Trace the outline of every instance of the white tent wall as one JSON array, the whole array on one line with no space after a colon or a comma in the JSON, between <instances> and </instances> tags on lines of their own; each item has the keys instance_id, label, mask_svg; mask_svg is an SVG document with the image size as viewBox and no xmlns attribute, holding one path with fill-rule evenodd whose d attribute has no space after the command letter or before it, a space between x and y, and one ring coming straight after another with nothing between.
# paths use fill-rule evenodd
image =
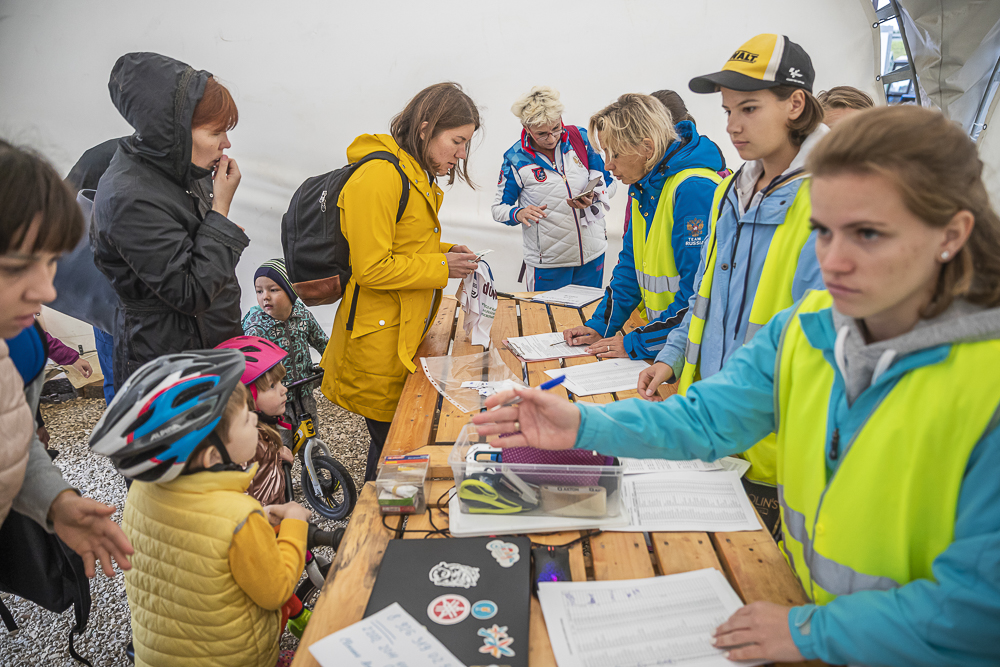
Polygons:
<instances>
[{"instance_id":1,"label":"white tent wall","mask_svg":"<svg viewBox=\"0 0 1000 667\"><path fill-rule=\"evenodd\" d=\"M520 230L494 223L490 211L503 152L517 139L521 126L508 109L514 99L534 85L549 84L561 90L566 122L586 126L590 115L623 93L671 88L681 92L702 131L718 143L733 167L740 162L727 137L719 96L688 93L687 82L692 76L717 70L742 42L760 32L784 33L809 51L817 72L816 91L845 83L875 94L873 43L862 4L837 0L716 0L710 3L673 0L572 1L483 3L452 0L353 3L310 0L278 4L256 0L233 3L183 0L161 3L110 0L96 3L3 0L0 13L0 137L37 148L65 174L83 151L101 141L132 132L110 102L106 81L116 58L129 51L157 51L214 73L232 90L240 109L240 125L229 135L243 175L230 215L253 239L238 267L245 308L255 303L250 279L259 262L280 255L279 222L292 193L305 178L343 165L346 147L358 133L387 131L389 120L422 87L445 79L460 82L483 110L484 129L475 140L470 165L477 191L460 184L448 189L441 213L445 240L496 250L489 258L499 288L514 290L521 261ZM621 245L625 189L620 189L608 219L609 246L605 274L609 277ZM324 328L329 329L335 307L314 309Z\"/></svg>"}]
</instances>

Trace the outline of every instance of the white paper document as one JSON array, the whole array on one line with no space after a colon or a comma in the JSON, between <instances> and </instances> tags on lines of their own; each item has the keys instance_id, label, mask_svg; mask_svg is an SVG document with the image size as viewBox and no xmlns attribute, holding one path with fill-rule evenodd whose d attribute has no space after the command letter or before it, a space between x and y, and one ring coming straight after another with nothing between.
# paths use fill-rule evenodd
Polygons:
<instances>
[{"instance_id":1,"label":"white paper document","mask_svg":"<svg viewBox=\"0 0 1000 667\"><path fill-rule=\"evenodd\" d=\"M396 602L381 611L312 644L308 649L322 667L465 667L462 663L435 637Z\"/></svg>"},{"instance_id":2,"label":"white paper document","mask_svg":"<svg viewBox=\"0 0 1000 667\"><path fill-rule=\"evenodd\" d=\"M728 470L737 472L741 477L749 469L751 464L746 460L735 457L724 457L716 461L708 462L697 460L680 461L661 459L640 459L621 457L619 459L623 467L623 475L656 472L713 471L720 470Z\"/></svg>"},{"instance_id":3,"label":"white paper document","mask_svg":"<svg viewBox=\"0 0 1000 667\"><path fill-rule=\"evenodd\" d=\"M636 532L641 531L671 531L728 532L760 530L760 523L736 472L722 470L709 472L664 472L630 475L623 478L622 497L624 508L630 515L630 526L621 530Z\"/></svg>"},{"instance_id":4,"label":"white paper document","mask_svg":"<svg viewBox=\"0 0 1000 667\"><path fill-rule=\"evenodd\" d=\"M621 457L619 459L623 467L623 475L659 472L711 471L724 470L722 463L718 461L712 462L707 462L695 459L687 461L659 459L640 459Z\"/></svg>"},{"instance_id":5,"label":"white paper document","mask_svg":"<svg viewBox=\"0 0 1000 667\"><path fill-rule=\"evenodd\" d=\"M641 667L666 664L687 667L732 667L733 663L724 657L725 651L711 646L712 631L744 605L719 570L709 569L652 578L617 581L569 582L541 582L538 587L538 594L554 654L559 667ZM739 665L759 665L767 661L741 661Z\"/></svg>"},{"instance_id":6,"label":"white paper document","mask_svg":"<svg viewBox=\"0 0 1000 667\"><path fill-rule=\"evenodd\" d=\"M566 374L565 388L578 396L584 396L636 389L639 373L650 366L646 361L629 359L616 358L595 363L544 371L553 378Z\"/></svg>"},{"instance_id":7,"label":"white paper document","mask_svg":"<svg viewBox=\"0 0 1000 667\"><path fill-rule=\"evenodd\" d=\"M630 518L624 511L616 517L590 518L513 514L507 515L462 513L457 496L452 496L449 505L449 531L455 537L468 537L557 532L567 530L585 530L596 529L620 531L628 530Z\"/></svg>"},{"instance_id":8,"label":"white paper document","mask_svg":"<svg viewBox=\"0 0 1000 667\"><path fill-rule=\"evenodd\" d=\"M588 347L587 345L577 346L570 346L566 344L562 333L544 333L528 336L507 338L504 343L516 356L525 361L540 361L567 357L590 356L585 351Z\"/></svg>"},{"instance_id":9,"label":"white paper document","mask_svg":"<svg viewBox=\"0 0 1000 667\"><path fill-rule=\"evenodd\" d=\"M577 285L568 285L561 288L537 294L532 298L532 301L572 307L582 307L604 297L604 290L600 288Z\"/></svg>"}]
</instances>

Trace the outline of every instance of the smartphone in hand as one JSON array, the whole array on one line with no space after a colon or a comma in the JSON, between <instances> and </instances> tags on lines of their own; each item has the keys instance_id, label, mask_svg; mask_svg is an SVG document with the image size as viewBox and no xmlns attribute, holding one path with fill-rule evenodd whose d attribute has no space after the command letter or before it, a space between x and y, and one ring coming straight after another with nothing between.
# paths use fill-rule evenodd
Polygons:
<instances>
[{"instance_id":1,"label":"smartphone in hand","mask_svg":"<svg viewBox=\"0 0 1000 667\"><path fill-rule=\"evenodd\" d=\"M583 192L573 197L574 200L578 200L588 195L592 194L595 189L601 184L602 180L599 176L595 178L590 180Z\"/></svg>"}]
</instances>

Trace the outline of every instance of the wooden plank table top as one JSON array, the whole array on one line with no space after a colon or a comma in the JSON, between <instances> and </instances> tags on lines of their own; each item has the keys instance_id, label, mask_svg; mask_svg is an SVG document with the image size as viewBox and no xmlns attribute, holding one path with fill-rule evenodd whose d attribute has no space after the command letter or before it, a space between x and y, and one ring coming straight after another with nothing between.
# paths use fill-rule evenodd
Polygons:
<instances>
[{"instance_id":1,"label":"wooden plank table top","mask_svg":"<svg viewBox=\"0 0 1000 667\"><path fill-rule=\"evenodd\" d=\"M383 524L372 482L365 485L293 663L293 667L318 667L307 646L362 619L384 551L389 539L421 539L430 528L448 526L447 514L438 503L454 484L447 456L461 429L471 417L442 398L419 369L407 379L397 412L388 436L383 456L416 453L430 454L431 488L427 513L406 518L392 517ZM645 578L712 567L722 571L745 603L764 600L786 605L801 605L808 600L769 532L762 530L747 532L719 533L649 533L649 547L642 533L606 532L583 540L590 543L586 559L582 541L570 548L573 581ZM501 299L490 337L507 367L533 387L548 379L545 370L597 362L594 356L523 364L500 344L503 338L562 330L583 324L591 315L597 304L580 309ZM461 312L453 298L445 299L416 356L465 356L485 351L481 346L472 346L462 326ZM530 667L552 667L556 665L538 600L531 596L529 660ZM557 391L568 400L607 403L637 395L635 391L576 398L560 386ZM532 541L541 544L564 544L580 537L580 532L530 535ZM675 386L663 386L659 394L665 398L675 392ZM625 330L642 324L634 316Z\"/></svg>"}]
</instances>

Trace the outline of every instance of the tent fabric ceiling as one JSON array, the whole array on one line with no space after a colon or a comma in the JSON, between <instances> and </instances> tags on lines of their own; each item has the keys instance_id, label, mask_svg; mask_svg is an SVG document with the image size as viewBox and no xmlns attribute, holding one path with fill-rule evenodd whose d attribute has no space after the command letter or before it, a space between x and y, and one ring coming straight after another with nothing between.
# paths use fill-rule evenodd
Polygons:
<instances>
[{"instance_id":1,"label":"tent fabric ceiling","mask_svg":"<svg viewBox=\"0 0 1000 667\"><path fill-rule=\"evenodd\" d=\"M988 91L989 86L1000 57L1000 2L993 0L898 0L904 29L923 97L972 134L972 125Z\"/></svg>"}]
</instances>

